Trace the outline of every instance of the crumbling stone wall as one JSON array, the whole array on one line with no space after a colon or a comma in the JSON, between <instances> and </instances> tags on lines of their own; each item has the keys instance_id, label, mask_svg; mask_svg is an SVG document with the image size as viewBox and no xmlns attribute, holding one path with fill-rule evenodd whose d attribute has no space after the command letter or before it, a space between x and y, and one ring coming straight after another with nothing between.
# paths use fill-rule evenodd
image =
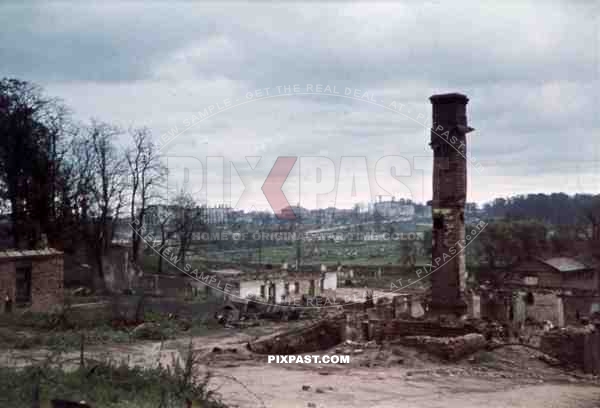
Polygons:
<instances>
[{"instance_id":1,"label":"crumbling stone wall","mask_svg":"<svg viewBox=\"0 0 600 408\"><path fill-rule=\"evenodd\" d=\"M541 338L540 343L540 349L544 352L556 358L566 366L582 369L584 369L586 336L591 333L591 329L581 329L569 328L567 329L553 330L545 333Z\"/></svg>"},{"instance_id":2,"label":"crumbling stone wall","mask_svg":"<svg viewBox=\"0 0 600 408\"><path fill-rule=\"evenodd\" d=\"M260 354L277 354L284 355L305 353L328 349L340 343L344 340L345 326L345 320L341 318L324 320L312 326L273 335L261 340L248 344L249 349L254 352Z\"/></svg>"},{"instance_id":3,"label":"crumbling stone wall","mask_svg":"<svg viewBox=\"0 0 600 408\"><path fill-rule=\"evenodd\" d=\"M239 298L245 299L249 296L260 298L260 289L264 284L265 302L268 300L269 292L269 285L275 284L275 303L293 302L296 303L300 301L303 295L308 296L310 289L310 281L314 280L314 296L321 296L325 292L329 293L330 295L335 293L335 291L322 291L320 288L320 280L317 274L309 278L291 275L283 278L276 278L257 280L244 280L240 282ZM286 295L285 284L289 284L289 291ZM296 282L299 285L296 291Z\"/></svg>"},{"instance_id":4,"label":"crumbling stone wall","mask_svg":"<svg viewBox=\"0 0 600 408\"><path fill-rule=\"evenodd\" d=\"M374 332L374 338L379 341L386 340L390 340L405 336L419 336L442 337L447 337L462 336L466 334L476 332L475 328L469 325L451 326L444 326L437 322L410 320L395 320L385 321L381 320Z\"/></svg>"},{"instance_id":5,"label":"crumbling stone wall","mask_svg":"<svg viewBox=\"0 0 600 408\"><path fill-rule=\"evenodd\" d=\"M16 279L15 275L16 273L15 262L0 262L0 299L4 305L4 300L7 295L12 299L14 299L16 295ZM3 311L4 306L2 306Z\"/></svg>"},{"instance_id":6,"label":"crumbling stone wall","mask_svg":"<svg viewBox=\"0 0 600 408\"><path fill-rule=\"evenodd\" d=\"M187 297L193 294L193 289L201 285L208 289L208 286L203 285L185 276L150 274L146 274L139 278L139 283L135 288L136 291L156 296L173 297Z\"/></svg>"},{"instance_id":7,"label":"crumbling stone wall","mask_svg":"<svg viewBox=\"0 0 600 408\"><path fill-rule=\"evenodd\" d=\"M586 373L591 373L596 375L600 374L600 334L594 326L588 326L583 328L571 328L551 331L544 334L541 339L540 348L546 353L556 358L563 364L568 367L582 370Z\"/></svg>"},{"instance_id":8,"label":"crumbling stone wall","mask_svg":"<svg viewBox=\"0 0 600 408\"><path fill-rule=\"evenodd\" d=\"M483 335L474 333L470 333L462 336L452 337L409 336L401 338L398 342L403 345L419 348L444 359L450 361L456 361L462 358L486 347L487 343Z\"/></svg>"},{"instance_id":9,"label":"crumbling stone wall","mask_svg":"<svg viewBox=\"0 0 600 408\"><path fill-rule=\"evenodd\" d=\"M104 277L106 289L112 293L121 293L125 290L132 289L137 285L137 281L142 273L130 261L129 253L132 249L128 246L112 245L103 257Z\"/></svg>"},{"instance_id":10,"label":"crumbling stone wall","mask_svg":"<svg viewBox=\"0 0 600 408\"><path fill-rule=\"evenodd\" d=\"M592 313L600 311L600 296L596 295L583 295L579 293L568 296L562 295L564 307L565 324L578 324L581 318L586 317L591 317Z\"/></svg>"},{"instance_id":11,"label":"crumbling stone wall","mask_svg":"<svg viewBox=\"0 0 600 408\"><path fill-rule=\"evenodd\" d=\"M32 262L32 269L31 296L32 298L31 309L38 312L49 311L53 306L62 305L64 298L63 263L62 255L61 257L51 257L38 259Z\"/></svg>"},{"instance_id":12,"label":"crumbling stone wall","mask_svg":"<svg viewBox=\"0 0 600 408\"><path fill-rule=\"evenodd\" d=\"M379 342L386 340L392 340L400 337L411 336L449 337L461 336L478 331L474 327L466 324L454 326L445 326L433 321L401 320L395 320L385 321L373 321L374 326L373 333L373 337Z\"/></svg>"},{"instance_id":13,"label":"crumbling stone wall","mask_svg":"<svg viewBox=\"0 0 600 408\"><path fill-rule=\"evenodd\" d=\"M562 300L556 293L549 293L531 292L533 300L533 304L526 304L526 317L537 322L550 321L555 325L560 327L564 326L564 312Z\"/></svg>"}]
</instances>

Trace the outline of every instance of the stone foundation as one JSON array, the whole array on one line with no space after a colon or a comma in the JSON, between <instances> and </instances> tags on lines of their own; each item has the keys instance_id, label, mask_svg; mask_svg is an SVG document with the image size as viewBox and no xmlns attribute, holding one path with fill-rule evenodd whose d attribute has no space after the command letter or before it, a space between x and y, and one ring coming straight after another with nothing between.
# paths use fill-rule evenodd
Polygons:
<instances>
[{"instance_id":1,"label":"stone foundation","mask_svg":"<svg viewBox=\"0 0 600 408\"><path fill-rule=\"evenodd\" d=\"M375 327L373 330L373 339L379 342L396 339L401 337L412 336L445 337L450 337L463 336L467 334L477 332L475 327L468 325L446 326L434 321L404 320L392 320L388 321L383 321L371 322Z\"/></svg>"},{"instance_id":2,"label":"stone foundation","mask_svg":"<svg viewBox=\"0 0 600 408\"><path fill-rule=\"evenodd\" d=\"M415 347L449 361L456 361L477 351L484 349L487 343L483 335L474 333L470 333L462 336L452 337L409 336L399 339L397 343L407 346Z\"/></svg>"},{"instance_id":3,"label":"stone foundation","mask_svg":"<svg viewBox=\"0 0 600 408\"><path fill-rule=\"evenodd\" d=\"M248 347L252 352L260 354L283 355L298 354L328 349L340 343L344 340L344 320L339 318L337 319L330 319L321 321L314 325L307 327L276 334L252 343L248 343Z\"/></svg>"},{"instance_id":4,"label":"stone foundation","mask_svg":"<svg viewBox=\"0 0 600 408\"><path fill-rule=\"evenodd\" d=\"M592 334L594 330L582 328L580 329L571 328L566 329L554 330L545 333L541 338L540 345L540 349L547 354L556 358L565 366L584 370L585 362L586 337Z\"/></svg>"}]
</instances>

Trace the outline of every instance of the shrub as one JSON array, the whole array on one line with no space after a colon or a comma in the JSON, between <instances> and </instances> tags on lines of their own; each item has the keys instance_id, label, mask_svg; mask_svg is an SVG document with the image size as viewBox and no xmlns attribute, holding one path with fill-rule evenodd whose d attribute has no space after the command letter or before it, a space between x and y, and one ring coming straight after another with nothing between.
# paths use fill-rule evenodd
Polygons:
<instances>
[{"instance_id":1,"label":"shrub","mask_svg":"<svg viewBox=\"0 0 600 408\"><path fill-rule=\"evenodd\" d=\"M37 395L42 406L53 398L77 401L84 400L93 406L113 408L145 407L180 408L189 403L206 408L221 408L225 407L217 394L208 390L209 374L199 377L194 375L196 361L193 357L191 352L181 360L174 361L170 369L160 367L152 369L137 367L131 367L124 363L116 364L98 362L70 371L64 371L46 362L37 366L30 366L23 369L0 367L0 407L8 406L16 408L28 408L32 406Z\"/></svg>"}]
</instances>

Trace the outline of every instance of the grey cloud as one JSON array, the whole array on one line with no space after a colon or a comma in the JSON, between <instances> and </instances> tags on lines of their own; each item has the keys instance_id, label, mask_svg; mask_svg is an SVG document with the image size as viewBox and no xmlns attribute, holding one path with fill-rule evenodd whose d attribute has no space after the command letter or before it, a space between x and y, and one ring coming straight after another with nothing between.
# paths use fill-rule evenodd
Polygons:
<instances>
[{"instance_id":1,"label":"grey cloud","mask_svg":"<svg viewBox=\"0 0 600 408\"><path fill-rule=\"evenodd\" d=\"M562 163L600 159L597 139L599 79L598 9L592 3L552 2L383 2L377 4L356 2L288 4L186 3L175 4L143 3L6 3L0 6L0 74L34 80L46 86L50 94L63 97L81 119L93 116L127 125L148 125L158 136L208 106L227 99L244 98L246 92L260 88L299 84L321 84L373 92L385 107L394 100L429 119L431 107L427 98L436 92L459 91L470 96L469 118L476 131L470 135L470 153L484 164L486 177L495 180L493 192L483 176L473 175L473 197L491 197L524 188L558 189L556 168ZM165 151L172 154L221 155L234 162L244 162L247 155L264 156L265 163L283 155L326 155L336 159L344 155L364 155L374 159L386 154L410 153L429 155L427 128L404 117L362 102L323 95L281 97L259 101L224 112L182 133Z\"/></svg>"}]
</instances>

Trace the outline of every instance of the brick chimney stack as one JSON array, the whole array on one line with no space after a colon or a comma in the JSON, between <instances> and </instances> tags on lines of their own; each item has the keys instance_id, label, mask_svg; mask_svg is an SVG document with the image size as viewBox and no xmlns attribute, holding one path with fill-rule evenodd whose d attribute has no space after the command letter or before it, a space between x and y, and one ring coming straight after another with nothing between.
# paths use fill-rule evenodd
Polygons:
<instances>
[{"instance_id":1,"label":"brick chimney stack","mask_svg":"<svg viewBox=\"0 0 600 408\"><path fill-rule=\"evenodd\" d=\"M462 316L467 313L467 304L465 296L466 280L465 252L461 249L465 242L464 212L466 199L467 186L466 133L475 130L468 126L466 114L467 96L456 93L435 95L430 97L433 113L430 145L434 153L432 216L433 220L432 243L432 264L434 271L431 276L431 297L430 312L434 315L447 315Z\"/></svg>"}]
</instances>

